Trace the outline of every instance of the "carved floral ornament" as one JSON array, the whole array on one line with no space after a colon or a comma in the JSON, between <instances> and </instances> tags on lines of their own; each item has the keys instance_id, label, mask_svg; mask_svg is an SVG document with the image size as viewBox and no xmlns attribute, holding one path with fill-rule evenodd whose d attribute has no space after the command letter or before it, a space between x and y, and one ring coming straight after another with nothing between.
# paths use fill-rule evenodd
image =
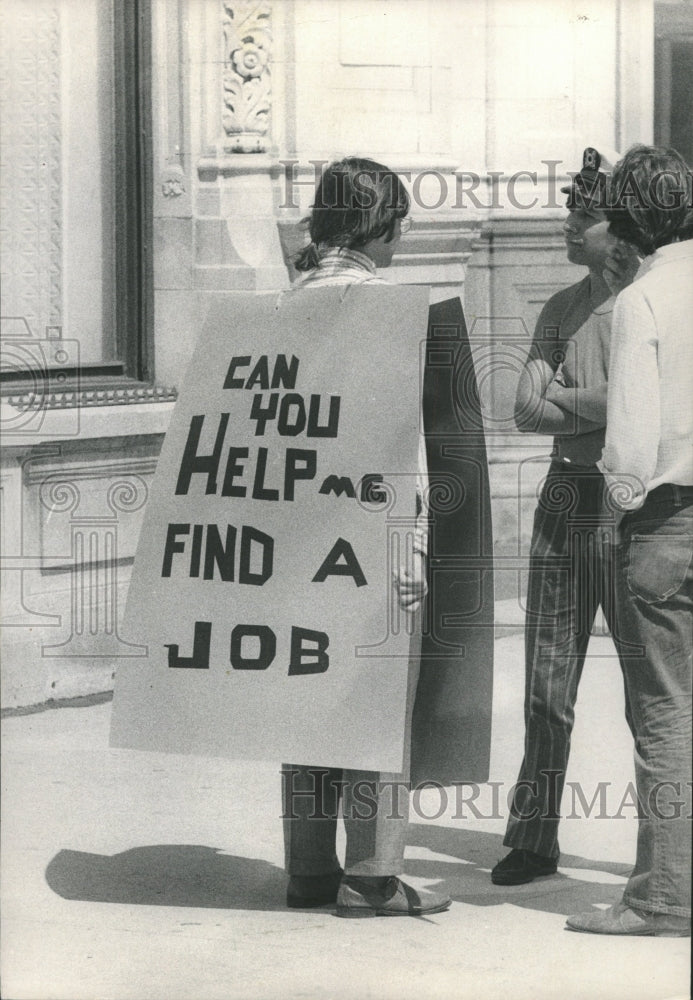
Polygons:
<instances>
[{"instance_id":1,"label":"carved floral ornament","mask_svg":"<svg viewBox=\"0 0 693 1000\"><path fill-rule=\"evenodd\" d=\"M175 199L181 196L185 193L185 178L181 167L173 167L168 169L162 174L161 186L163 197Z\"/></svg>"},{"instance_id":2,"label":"carved floral ornament","mask_svg":"<svg viewBox=\"0 0 693 1000\"><path fill-rule=\"evenodd\" d=\"M225 132L231 139L230 152L265 152L266 146L265 137L269 129L270 95L271 91L269 62L271 50L270 5L252 0L222 0L224 16L223 27L225 44L223 77L224 109L222 121Z\"/></svg>"}]
</instances>

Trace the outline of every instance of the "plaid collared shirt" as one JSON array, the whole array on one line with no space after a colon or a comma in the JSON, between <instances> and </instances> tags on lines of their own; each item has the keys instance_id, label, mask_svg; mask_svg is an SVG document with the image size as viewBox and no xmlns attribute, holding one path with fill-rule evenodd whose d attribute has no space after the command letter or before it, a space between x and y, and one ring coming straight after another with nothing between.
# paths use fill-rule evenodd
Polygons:
<instances>
[{"instance_id":1,"label":"plaid collared shirt","mask_svg":"<svg viewBox=\"0 0 693 1000\"><path fill-rule=\"evenodd\" d=\"M298 281L300 287L307 285L316 286L343 285L341 284L370 282L385 283L382 278L377 276L374 262L365 254L357 250L344 247L332 247L320 252L320 263L318 267L310 271L304 273Z\"/></svg>"}]
</instances>

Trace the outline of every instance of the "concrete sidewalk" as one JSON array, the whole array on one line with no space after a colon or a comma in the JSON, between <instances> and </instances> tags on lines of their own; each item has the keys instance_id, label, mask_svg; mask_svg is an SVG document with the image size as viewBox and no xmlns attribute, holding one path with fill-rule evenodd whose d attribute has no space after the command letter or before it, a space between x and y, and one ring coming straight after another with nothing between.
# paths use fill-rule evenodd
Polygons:
<instances>
[{"instance_id":1,"label":"concrete sidewalk","mask_svg":"<svg viewBox=\"0 0 693 1000\"><path fill-rule=\"evenodd\" d=\"M565 915L613 903L619 897L634 855L636 824L627 786L632 781L631 742L624 720L620 673L609 639L594 639L582 683L568 780L579 784L588 804L603 781L604 807L587 817L575 785L565 805L560 874L525 887L493 888L488 871L501 855L508 792L516 776L522 749L522 637L515 635L497 640L492 786L483 786L468 805L433 788L420 794L412 821L406 865L409 880L420 887L445 883L455 899L451 911L425 919L343 921L326 909L301 912L284 909L278 766L108 750L109 705L57 709L3 720L3 893L2 998L9 1000L362 1000L486 1000L588 1000L678 1000L689 995L689 940L603 938L564 931Z\"/></svg>"}]
</instances>

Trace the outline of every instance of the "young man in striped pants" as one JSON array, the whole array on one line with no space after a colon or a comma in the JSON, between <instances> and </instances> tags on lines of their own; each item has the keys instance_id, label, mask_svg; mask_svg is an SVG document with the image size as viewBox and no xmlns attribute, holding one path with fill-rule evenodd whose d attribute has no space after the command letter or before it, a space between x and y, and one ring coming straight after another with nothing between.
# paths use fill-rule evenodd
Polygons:
<instances>
[{"instance_id":1,"label":"young man in striped pants","mask_svg":"<svg viewBox=\"0 0 693 1000\"><path fill-rule=\"evenodd\" d=\"M597 465L604 444L611 316L614 299L602 275L608 250L605 202L607 172L613 165L594 148L585 149L582 167L567 189L569 214L563 229L569 261L589 267L584 279L552 296L545 305L537 323L533 342L518 385L514 419L520 431L555 435L552 459L536 509L531 545L525 633L526 673L524 758L514 792L504 845L512 849L492 870L492 881L498 885L516 885L557 872L559 811L568 760L577 690L597 609L601 605L611 632L615 633L607 548L601 543L600 518L604 481Z\"/></svg>"}]
</instances>

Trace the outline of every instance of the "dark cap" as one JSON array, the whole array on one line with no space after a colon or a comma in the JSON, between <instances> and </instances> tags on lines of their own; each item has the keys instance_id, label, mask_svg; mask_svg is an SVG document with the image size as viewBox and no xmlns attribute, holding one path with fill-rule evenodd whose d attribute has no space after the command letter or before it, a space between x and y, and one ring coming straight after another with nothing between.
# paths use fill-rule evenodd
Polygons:
<instances>
[{"instance_id":1,"label":"dark cap","mask_svg":"<svg viewBox=\"0 0 693 1000\"><path fill-rule=\"evenodd\" d=\"M611 150L599 151L593 147L588 147L584 149L581 169L573 178L570 184L561 188L562 193L568 194L567 208L572 208L580 203L587 204L592 207L605 209L607 205L607 179L613 170L616 164L621 158L621 154Z\"/></svg>"}]
</instances>

